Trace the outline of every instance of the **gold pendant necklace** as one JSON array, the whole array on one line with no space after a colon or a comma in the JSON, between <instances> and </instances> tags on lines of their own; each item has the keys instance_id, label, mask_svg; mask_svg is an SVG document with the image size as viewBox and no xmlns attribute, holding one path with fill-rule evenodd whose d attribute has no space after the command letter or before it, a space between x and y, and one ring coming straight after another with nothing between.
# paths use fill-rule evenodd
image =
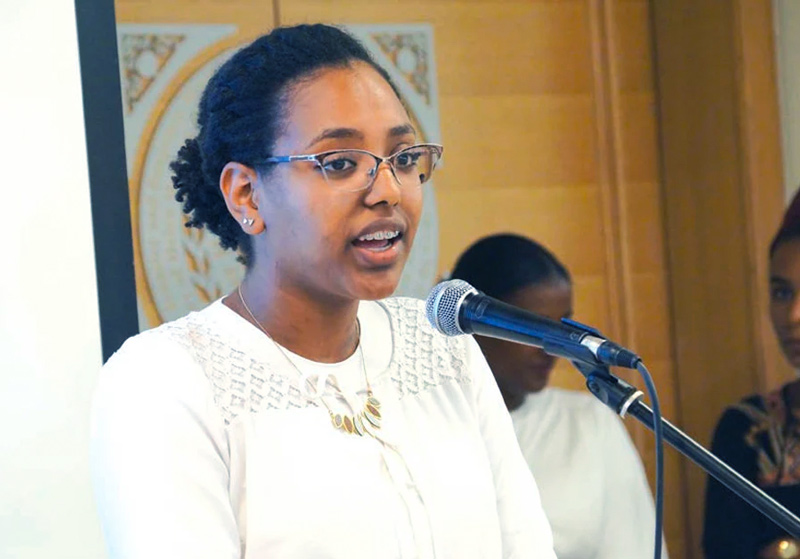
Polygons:
<instances>
[{"instance_id":1,"label":"gold pendant necklace","mask_svg":"<svg viewBox=\"0 0 800 559\"><path fill-rule=\"evenodd\" d=\"M347 433L362 436L366 434L373 436L372 430L381 429L382 416L380 411L381 403L373 394L367 374L361 339L360 321L356 319L357 331L357 346L367 388L367 397L361 411L353 415L338 413L334 414L321 393L318 394L319 399L328 411L334 427ZM270 340L289 363L302 378L303 374L280 345L272 337L256 318L245 301L240 283L237 289L239 298L251 320ZM310 379L306 378L306 382L311 386Z\"/></svg>"}]
</instances>

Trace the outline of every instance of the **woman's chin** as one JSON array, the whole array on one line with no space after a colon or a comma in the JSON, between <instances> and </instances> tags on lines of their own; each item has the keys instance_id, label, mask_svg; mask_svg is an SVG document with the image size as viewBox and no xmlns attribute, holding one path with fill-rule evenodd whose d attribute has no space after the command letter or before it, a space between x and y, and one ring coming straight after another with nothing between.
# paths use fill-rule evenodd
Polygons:
<instances>
[{"instance_id":1,"label":"woman's chin","mask_svg":"<svg viewBox=\"0 0 800 559\"><path fill-rule=\"evenodd\" d=\"M526 391L530 393L535 393L539 392L543 390L548 386L549 382L550 374L546 373L542 374L531 375L526 378L525 387Z\"/></svg>"},{"instance_id":2,"label":"woman's chin","mask_svg":"<svg viewBox=\"0 0 800 559\"><path fill-rule=\"evenodd\" d=\"M363 300L378 300L387 298L393 295L399 284L399 278L388 277L375 281L368 281L359 287L358 291L358 299Z\"/></svg>"}]
</instances>

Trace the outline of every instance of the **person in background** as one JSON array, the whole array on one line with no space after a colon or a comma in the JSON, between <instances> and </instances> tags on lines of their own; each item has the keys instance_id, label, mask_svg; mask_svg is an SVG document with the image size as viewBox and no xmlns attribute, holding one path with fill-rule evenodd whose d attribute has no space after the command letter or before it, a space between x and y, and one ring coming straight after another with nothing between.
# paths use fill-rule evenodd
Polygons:
<instances>
[{"instance_id":1,"label":"person in background","mask_svg":"<svg viewBox=\"0 0 800 559\"><path fill-rule=\"evenodd\" d=\"M197 137L186 141L172 166L175 190L192 227L205 227L218 236L223 247L238 251L247 268L241 285L204 309L129 339L103 367L94 398L91 439L93 476L101 523L112 559L504 558L553 559L552 537L533 479L522 456L500 394L476 342L470 337L455 339L439 335L427 324L422 300L389 297L397 286L417 230L422 204L422 186L433 174L443 147L421 142L389 76L354 38L327 24L276 28L237 53L209 80L199 105Z\"/></svg>"},{"instance_id":2,"label":"person in background","mask_svg":"<svg viewBox=\"0 0 800 559\"><path fill-rule=\"evenodd\" d=\"M640 559L653 556L655 519L653 500L642 463L621 420L592 395L548 386L556 359L538 348L480 336L478 342L491 368L511 416L518 441L539 488L543 506L552 527L556 553L559 559ZM479 239L459 257L451 274L452 279L464 280L485 294L520 308L554 320L571 317L573 313L573 289L569 272L552 253L533 240L515 234L498 234Z\"/></svg>"},{"instance_id":3,"label":"person in background","mask_svg":"<svg viewBox=\"0 0 800 559\"><path fill-rule=\"evenodd\" d=\"M771 392L750 396L725 410L716 426L711 447L712 452L795 514L800 514L800 380L794 380ZM800 558L800 542L710 476L707 481L703 546L706 559L785 559ZM769 254L769 308L772 325L786 359L796 370L800 370L800 192L795 195L771 244Z\"/></svg>"}]
</instances>

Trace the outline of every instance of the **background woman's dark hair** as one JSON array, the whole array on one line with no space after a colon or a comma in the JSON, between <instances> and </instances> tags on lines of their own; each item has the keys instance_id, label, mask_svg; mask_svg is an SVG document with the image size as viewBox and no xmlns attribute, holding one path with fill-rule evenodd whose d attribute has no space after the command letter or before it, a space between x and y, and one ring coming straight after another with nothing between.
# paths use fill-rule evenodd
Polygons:
<instances>
[{"instance_id":1,"label":"background woman's dark hair","mask_svg":"<svg viewBox=\"0 0 800 559\"><path fill-rule=\"evenodd\" d=\"M569 272L555 256L540 244L528 238L514 234L498 234L482 238L469 247L459 258L451 275L452 279L462 279L491 297L503 299L519 289L529 285L538 285L555 280L563 280L571 284L571 278Z\"/></svg>"},{"instance_id":2,"label":"background woman's dark hair","mask_svg":"<svg viewBox=\"0 0 800 559\"><path fill-rule=\"evenodd\" d=\"M773 239L770 248L769 256L772 257L777 248L786 241L792 240L800 237L800 223L795 223L790 226L784 227L781 228Z\"/></svg>"},{"instance_id":3,"label":"background woman's dark hair","mask_svg":"<svg viewBox=\"0 0 800 559\"><path fill-rule=\"evenodd\" d=\"M398 91L388 75L357 40L338 28L321 24L275 28L238 52L218 69L206 86L199 105L198 118L198 137L187 140L170 166L177 200L183 203L183 211L191 217L185 224L190 227L206 227L219 237L222 248L240 250L240 260L248 265L252 260L251 237L245 233L229 213L219 188L219 177L226 163L237 162L253 167L270 156L276 140L282 129L286 102L293 86L324 68L345 67L358 60L371 65L390 85L400 99ZM266 172L269 168L259 168L259 172Z\"/></svg>"},{"instance_id":4,"label":"background woman's dark hair","mask_svg":"<svg viewBox=\"0 0 800 559\"><path fill-rule=\"evenodd\" d=\"M785 242L796 238L800 238L800 188L795 193L785 212L781 225L770 245L769 254L771 258L779 245Z\"/></svg>"}]
</instances>

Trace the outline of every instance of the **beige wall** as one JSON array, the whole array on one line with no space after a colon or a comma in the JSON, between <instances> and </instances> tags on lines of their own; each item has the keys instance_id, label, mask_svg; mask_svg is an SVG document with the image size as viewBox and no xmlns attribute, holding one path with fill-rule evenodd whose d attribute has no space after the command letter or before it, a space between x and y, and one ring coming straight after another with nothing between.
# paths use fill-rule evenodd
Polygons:
<instances>
[{"instance_id":1,"label":"beige wall","mask_svg":"<svg viewBox=\"0 0 800 559\"><path fill-rule=\"evenodd\" d=\"M0 234L6 240L0 277L0 462L0 557L19 559L99 559L106 557L90 484L89 437L90 401L102 360L97 281L75 5L58 0L11 0L0 5L0 43L5 87L0 90L0 121L3 127L2 156L6 186L3 203L8 210L0 222ZM24 187L35 174L35 187Z\"/></svg>"},{"instance_id":2,"label":"beige wall","mask_svg":"<svg viewBox=\"0 0 800 559\"><path fill-rule=\"evenodd\" d=\"M795 0L773 0L775 23L776 47L778 62L778 79L780 98L784 164L784 182L787 201L800 186L800 3Z\"/></svg>"}]
</instances>

